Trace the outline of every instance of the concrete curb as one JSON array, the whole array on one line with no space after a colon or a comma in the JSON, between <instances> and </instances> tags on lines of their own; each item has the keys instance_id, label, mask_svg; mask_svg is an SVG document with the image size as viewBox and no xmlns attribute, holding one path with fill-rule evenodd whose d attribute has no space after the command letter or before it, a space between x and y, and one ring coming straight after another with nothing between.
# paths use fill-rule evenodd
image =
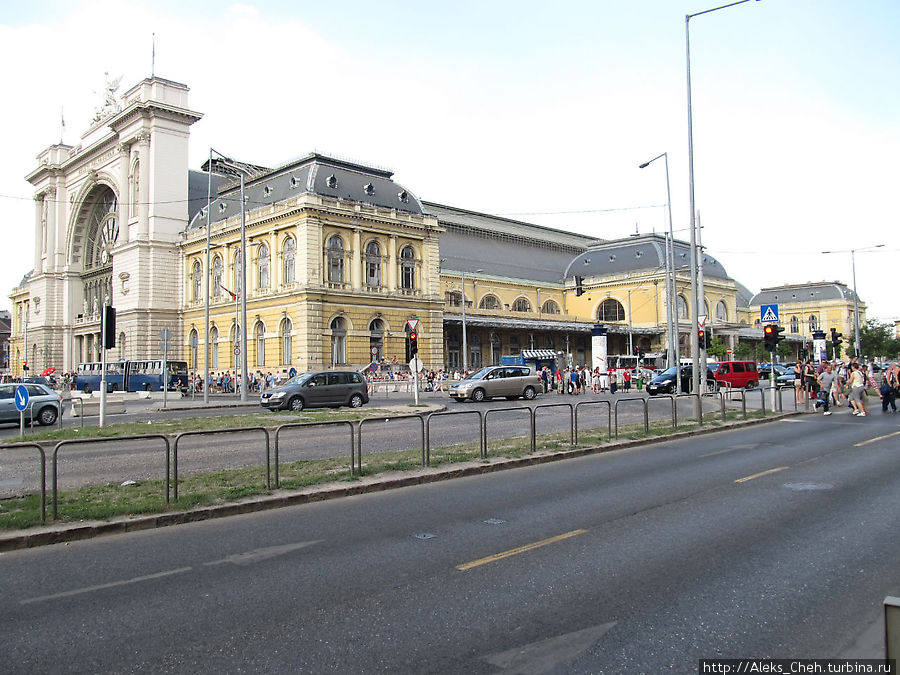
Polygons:
<instances>
[{"instance_id":1,"label":"concrete curb","mask_svg":"<svg viewBox=\"0 0 900 675\"><path fill-rule=\"evenodd\" d=\"M423 469L423 473L398 477L378 476L350 485L329 485L300 492L282 493L258 497L230 504L200 508L187 511L125 518L108 521L39 527L14 533L0 534L0 552L4 552L41 546L82 540L110 534L126 533L262 511L400 488L542 464L629 448L736 429L763 423L767 423L802 414L798 411L781 413L761 419L736 421L720 426L690 430L652 438L613 441L607 445L561 451L522 458L499 460L491 464L473 464L440 469Z\"/></svg>"}]
</instances>

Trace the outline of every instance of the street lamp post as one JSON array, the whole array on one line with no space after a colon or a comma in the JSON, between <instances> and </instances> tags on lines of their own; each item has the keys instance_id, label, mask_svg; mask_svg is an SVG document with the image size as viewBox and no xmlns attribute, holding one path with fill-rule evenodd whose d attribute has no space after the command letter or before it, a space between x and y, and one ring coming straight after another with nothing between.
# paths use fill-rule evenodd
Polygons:
<instances>
[{"instance_id":1,"label":"street lamp post","mask_svg":"<svg viewBox=\"0 0 900 675\"><path fill-rule=\"evenodd\" d=\"M207 338L206 374L208 379L209 355L209 276L211 271L209 267L210 231L211 182L212 162L212 152L218 155L217 165L226 169L232 175L237 175L240 180L240 207L241 223L240 227L241 239L240 255L241 259L239 282L240 286L240 367L241 371L240 382L240 399L243 403L248 400L247 386L248 382L247 372L246 295L246 236L245 177L248 173L245 167L235 162L230 158L210 148L208 200L207 223L207 248L206 253L207 263L206 320L207 324L206 328ZM208 402L208 393L204 400Z\"/></svg>"},{"instance_id":2,"label":"street lamp post","mask_svg":"<svg viewBox=\"0 0 900 675\"><path fill-rule=\"evenodd\" d=\"M689 169L690 243L691 288L692 292L692 317L690 335L690 339L692 363L692 392L699 393L700 388L700 363L698 330L699 330L698 318L699 310L696 238L696 214L694 178L691 89L690 56L690 40L689 23L691 18L745 3L751 0L737 0L739 1L685 16L687 79L686 77L687 93L688 151ZM694 401L694 414L699 418L701 409L699 398Z\"/></svg>"},{"instance_id":3,"label":"street lamp post","mask_svg":"<svg viewBox=\"0 0 900 675\"><path fill-rule=\"evenodd\" d=\"M462 339L463 361L463 372L465 373L468 369L467 335L466 314L465 281L465 271L461 271L461 277L462 295L461 299L462 305ZM474 273L480 273L484 271L481 269L477 269Z\"/></svg>"},{"instance_id":4,"label":"street lamp post","mask_svg":"<svg viewBox=\"0 0 900 675\"><path fill-rule=\"evenodd\" d=\"M862 248L834 251L823 251L822 254L843 253L849 252L851 255L852 275L854 298L854 328L855 350L857 358L861 356L861 348L858 303L858 295L856 285L855 262L855 253L858 251L866 251L884 247L884 244L879 244Z\"/></svg>"},{"instance_id":5,"label":"street lamp post","mask_svg":"<svg viewBox=\"0 0 900 675\"><path fill-rule=\"evenodd\" d=\"M668 334L667 345L667 368L680 363L678 328L676 309L674 305L675 301L674 239L672 219L670 186L667 151L638 166L643 169L659 158L664 158L666 176L667 198L669 228L665 251L666 259L667 330ZM680 381L680 367L677 372Z\"/></svg>"}]
</instances>

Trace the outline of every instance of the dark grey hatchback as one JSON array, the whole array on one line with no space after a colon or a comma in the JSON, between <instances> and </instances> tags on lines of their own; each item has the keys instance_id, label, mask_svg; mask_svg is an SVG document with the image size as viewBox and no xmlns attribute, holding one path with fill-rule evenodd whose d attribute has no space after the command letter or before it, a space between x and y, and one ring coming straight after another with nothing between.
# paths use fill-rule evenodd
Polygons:
<instances>
[{"instance_id":1,"label":"dark grey hatchback","mask_svg":"<svg viewBox=\"0 0 900 675\"><path fill-rule=\"evenodd\" d=\"M367 383L364 377L358 372L340 371L327 371L298 375L277 387L262 393L260 397L260 405L271 410L283 409L300 411L308 407L333 407L346 406L357 408L368 402Z\"/></svg>"}]
</instances>

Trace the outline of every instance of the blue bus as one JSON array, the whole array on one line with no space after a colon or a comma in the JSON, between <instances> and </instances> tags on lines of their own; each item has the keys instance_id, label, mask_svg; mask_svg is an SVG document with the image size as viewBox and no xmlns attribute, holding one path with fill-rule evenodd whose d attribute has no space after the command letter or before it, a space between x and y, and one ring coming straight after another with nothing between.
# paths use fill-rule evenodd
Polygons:
<instances>
[{"instance_id":1,"label":"blue bus","mask_svg":"<svg viewBox=\"0 0 900 675\"><path fill-rule=\"evenodd\" d=\"M163 377L162 360L123 361L109 362L106 365L107 392L125 391L129 392L146 391L163 391ZM78 363L74 388L88 394L100 390L102 369L101 362ZM166 361L169 391L184 391L188 385L188 370L186 361Z\"/></svg>"}]
</instances>

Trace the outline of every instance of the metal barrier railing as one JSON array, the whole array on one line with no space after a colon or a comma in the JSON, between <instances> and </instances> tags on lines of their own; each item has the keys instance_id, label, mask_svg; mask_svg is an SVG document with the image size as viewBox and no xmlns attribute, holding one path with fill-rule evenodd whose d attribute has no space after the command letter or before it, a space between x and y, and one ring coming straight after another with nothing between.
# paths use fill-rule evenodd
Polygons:
<instances>
[{"instance_id":1,"label":"metal barrier railing","mask_svg":"<svg viewBox=\"0 0 900 675\"><path fill-rule=\"evenodd\" d=\"M167 436L160 434L146 434L138 436L126 436L65 440L58 442L54 447L52 458L52 488L53 520L58 519L58 453L63 446L94 444L102 444L127 440L136 440L141 441L149 439L161 439L165 443L166 459L166 472L165 487L166 503L170 502L170 469L171 461L170 442ZM177 468L176 470L176 496L177 500Z\"/></svg>"},{"instance_id":2,"label":"metal barrier railing","mask_svg":"<svg viewBox=\"0 0 900 675\"><path fill-rule=\"evenodd\" d=\"M671 401L672 413L671 411L672 425L673 430L677 428L677 413L676 396L672 394L661 394L653 397L648 397L647 401L648 409L648 416L649 414L649 403L651 400L662 399L667 399Z\"/></svg>"},{"instance_id":3,"label":"metal barrier railing","mask_svg":"<svg viewBox=\"0 0 900 675\"><path fill-rule=\"evenodd\" d=\"M447 416L471 414L477 414L479 418L479 458L486 458L484 431L484 414L479 410L472 409L470 410L465 410L447 411L430 413L425 416L425 446L426 450L425 461L425 466L430 466L431 441L430 432L431 418L439 416Z\"/></svg>"},{"instance_id":4,"label":"metal barrier railing","mask_svg":"<svg viewBox=\"0 0 900 675\"><path fill-rule=\"evenodd\" d=\"M700 411L701 414L699 415L698 424L702 427L702 400L699 394L691 393L686 393L682 394L678 394L675 400L685 398L692 399L697 398L697 407ZM677 427L677 404L676 406L676 429Z\"/></svg>"},{"instance_id":5,"label":"metal barrier railing","mask_svg":"<svg viewBox=\"0 0 900 675\"><path fill-rule=\"evenodd\" d=\"M718 397L720 404L720 408L722 420L724 423L727 419L726 414L726 407L723 392L719 391L713 392L706 392L701 395L701 414L702 412L702 398L709 398Z\"/></svg>"},{"instance_id":6,"label":"metal barrier railing","mask_svg":"<svg viewBox=\"0 0 900 675\"><path fill-rule=\"evenodd\" d=\"M73 412L74 410L74 404L76 401L80 404L81 408L80 412L81 428L84 428L84 400L79 397L74 397L69 400L73 403Z\"/></svg>"},{"instance_id":7,"label":"metal barrier railing","mask_svg":"<svg viewBox=\"0 0 900 675\"><path fill-rule=\"evenodd\" d=\"M639 401L642 403L644 422L644 432L649 434L649 423L647 399L643 397L628 397L626 398L618 398L614 407L614 418L615 438L618 439L618 408L619 404L624 402Z\"/></svg>"},{"instance_id":8,"label":"metal barrier railing","mask_svg":"<svg viewBox=\"0 0 900 675\"><path fill-rule=\"evenodd\" d=\"M533 410L527 407L518 407L496 408L488 410L484 412L483 425L482 431L483 435L483 443L485 450L485 458L487 455L487 438L488 428L487 423L489 415L494 413L516 411L524 411L528 412L530 427L530 449L533 454L536 448L535 431L535 423Z\"/></svg>"},{"instance_id":9,"label":"metal barrier railing","mask_svg":"<svg viewBox=\"0 0 900 675\"><path fill-rule=\"evenodd\" d=\"M569 409L570 415L569 429L570 433L570 445L574 445L575 442L574 437L574 404L563 402L562 403L540 404L533 406L529 406L532 411L532 416L534 420L532 425L533 433L536 433L536 415L538 409L542 409L558 407L565 407Z\"/></svg>"},{"instance_id":10,"label":"metal barrier railing","mask_svg":"<svg viewBox=\"0 0 900 675\"><path fill-rule=\"evenodd\" d=\"M270 446L270 437L269 430L264 427L258 426L256 427L244 427L225 429L199 431L188 431L177 434L173 445L173 467L174 487L173 492L175 501L178 501L178 481L179 477L178 466L178 445L181 439L188 436L215 435L243 433L257 431L262 431L265 436L266 490L271 490L271 469Z\"/></svg>"},{"instance_id":11,"label":"metal barrier railing","mask_svg":"<svg viewBox=\"0 0 900 675\"><path fill-rule=\"evenodd\" d=\"M408 415L402 415L385 418L370 418L360 420L357 424L357 451L358 471L356 475L362 475L362 429L365 424L392 420L390 421L405 419L418 419L420 423L421 437L421 442L422 464L425 465L425 423L423 414L410 414Z\"/></svg>"},{"instance_id":12,"label":"metal barrier railing","mask_svg":"<svg viewBox=\"0 0 900 675\"><path fill-rule=\"evenodd\" d=\"M21 442L0 446L0 450L30 447L37 449L40 455L41 481L41 524L46 523L46 493L47 489L46 470L46 454L43 447L40 444L32 442Z\"/></svg>"},{"instance_id":13,"label":"metal barrier railing","mask_svg":"<svg viewBox=\"0 0 900 675\"><path fill-rule=\"evenodd\" d=\"M353 474L354 458L354 423L348 420L337 420L335 421L312 422L306 423L291 423L278 426L275 430L274 455L274 459L275 485L276 489L280 486L280 434L285 429L317 427L328 426L348 426L350 430L350 456L351 478Z\"/></svg>"},{"instance_id":14,"label":"metal barrier railing","mask_svg":"<svg viewBox=\"0 0 900 675\"><path fill-rule=\"evenodd\" d=\"M581 406L592 405L606 405L607 409L607 440L612 441L612 407L609 400L596 400L594 401L583 401L575 404L574 429L573 433L574 443L578 443L578 411Z\"/></svg>"}]
</instances>

